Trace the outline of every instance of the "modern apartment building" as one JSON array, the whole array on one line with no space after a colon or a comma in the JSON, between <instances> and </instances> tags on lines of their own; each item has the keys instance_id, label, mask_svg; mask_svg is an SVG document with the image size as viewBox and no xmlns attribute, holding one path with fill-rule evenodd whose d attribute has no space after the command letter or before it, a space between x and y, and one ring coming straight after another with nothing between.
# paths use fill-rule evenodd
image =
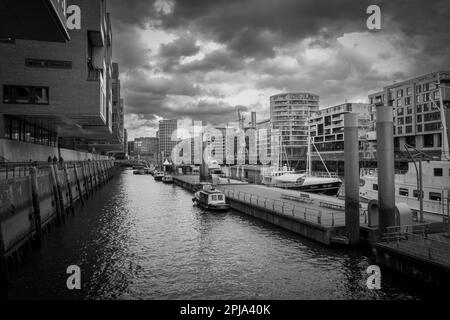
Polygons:
<instances>
[{"instance_id":1,"label":"modern apartment building","mask_svg":"<svg viewBox=\"0 0 450 320\"><path fill-rule=\"evenodd\" d=\"M159 123L158 138L159 146L158 150L160 151L158 155L162 161L167 159L171 160L171 155L173 148L177 145L178 141L176 138L176 134L178 127L177 120L160 120Z\"/></svg>"},{"instance_id":2,"label":"modern apartment building","mask_svg":"<svg viewBox=\"0 0 450 320\"><path fill-rule=\"evenodd\" d=\"M302 150L307 145L308 127L308 118L315 112L319 110L319 95L308 93L285 93L276 95L270 97L270 122L272 130L279 130L281 137L282 153L285 154L291 166L295 167L303 155Z\"/></svg>"},{"instance_id":3,"label":"modern apartment building","mask_svg":"<svg viewBox=\"0 0 450 320\"><path fill-rule=\"evenodd\" d=\"M316 151L315 147L322 157L329 170L336 172L343 172L344 164L344 114L349 113L356 113L358 116L360 161L374 161L376 157L374 142L372 136L375 127L372 112L372 108L369 104L359 103L345 103L338 105L322 109L314 113L309 120L309 125L311 137L313 142L312 151L312 156L313 166L319 170L323 170L321 161Z\"/></svg>"},{"instance_id":4,"label":"modern apartment building","mask_svg":"<svg viewBox=\"0 0 450 320\"><path fill-rule=\"evenodd\" d=\"M369 95L370 104L375 108L378 106L385 105L394 106L394 112L393 116L394 124L394 143L397 160L409 160L404 146L406 144L413 146L433 156L441 157L443 144L446 143L448 149L448 142L450 138L448 129L445 138L443 127L442 117L444 114L448 126L450 119L450 113L449 109L450 101L450 71L438 71L400 82L395 83L384 87L382 91Z\"/></svg>"},{"instance_id":5,"label":"modern apartment building","mask_svg":"<svg viewBox=\"0 0 450 320\"><path fill-rule=\"evenodd\" d=\"M2 151L22 149L25 154L29 144L51 147L63 147L87 151L94 151L89 143L108 143L113 139L112 120L112 34L106 0L67 0L67 6L74 5L80 8L80 28L68 30L70 41L64 42L56 42L16 39L0 42L0 132ZM41 156L34 146L34 159L42 160L47 158L48 152L43 151ZM1 155L8 161L17 155ZM64 1L49 1L58 5ZM38 39L34 36L29 39ZM35 1L48 3L48 1Z\"/></svg>"}]
</instances>

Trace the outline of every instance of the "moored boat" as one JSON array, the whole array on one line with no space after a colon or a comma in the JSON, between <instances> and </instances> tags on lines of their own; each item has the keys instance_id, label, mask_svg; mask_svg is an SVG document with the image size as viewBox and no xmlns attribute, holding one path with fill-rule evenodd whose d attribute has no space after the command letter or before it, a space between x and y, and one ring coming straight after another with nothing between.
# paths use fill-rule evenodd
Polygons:
<instances>
[{"instance_id":1,"label":"moored boat","mask_svg":"<svg viewBox=\"0 0 450 320\"><path fill-rule=\"evenodd\" d=\"M146 175L145 170L144 166L134 166L133 174L140 175L144 175L145 173Z\"/></svg>"},{"instance_id":2,"label":"moored boat","mask_svg":"<svg viewBox=\"0 0 450 320\"><path fill-rule=\"evenodd\" d=\"M194 195L194 197L192 200L195 204L201 207L209 210L220 211L228 210L229 206L226 202L225 196L222 192L214 188L209 184L202 185L202 190L197 191Z\"/></svg>"},{"instance_id":3,"label":"moored boat","mask_svg":"<svg viewBox=\"0 0 450 320\"><path fill-rule=\"evenodd\" d=\"M162 181L162 180L164 176L164 172L156 172L154 175L155 182L156 181Z\"/></svg>"},{"instance_id":4,"label":"moored boat","mask_svg":"<svg viewBox=\"0 0 450 320\"><path fill-rule=\"evenodd\" d=\"M162 182L165 183L169 184L173 183L173 177L170 175L164 175L162 178Z\"/></svg>"}]
</instances>

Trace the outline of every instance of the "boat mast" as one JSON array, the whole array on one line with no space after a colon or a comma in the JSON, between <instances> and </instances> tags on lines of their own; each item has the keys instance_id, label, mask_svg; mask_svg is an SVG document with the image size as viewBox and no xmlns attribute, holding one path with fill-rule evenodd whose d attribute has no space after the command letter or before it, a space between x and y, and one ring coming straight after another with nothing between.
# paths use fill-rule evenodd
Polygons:
<instances>
[{"instance_id":1,"label":"boat mast","mask_svg":"<svg viewBox=\"0 0 450 320\"><path fill-rule=\"evenodd\" d=\"M307 148L307 169L306 167L307 176L311 176L311 142L311 138L310 134L309 125L308 125L308 129ZM309 120L308 118L307 123L309 124Z\"/></svg>"}]
</instances>

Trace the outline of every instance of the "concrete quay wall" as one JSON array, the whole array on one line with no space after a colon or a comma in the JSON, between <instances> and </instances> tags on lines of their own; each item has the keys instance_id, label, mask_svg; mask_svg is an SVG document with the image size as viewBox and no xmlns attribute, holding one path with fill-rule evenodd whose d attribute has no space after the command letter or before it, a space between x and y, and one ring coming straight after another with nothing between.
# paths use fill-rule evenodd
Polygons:
<instances>
[{"instance_id":1,"label":"concrete quay wall","mask_svg":"<svg viewBox=\"0 0 450 320\"><path fill-rule=\"evenodd\" d=\"M35 247L39 247L44 236L55 227L63 224L68 214L75 214L77 204L84 204L93 192L112 178L117 170L112 160L106 161L91 161L55 164L50 164L44 167L29 167L29 175L16 177L0 181L0 280L8 280L11 273L17 266L26 250Z\"/></svg>"}]
</instances>

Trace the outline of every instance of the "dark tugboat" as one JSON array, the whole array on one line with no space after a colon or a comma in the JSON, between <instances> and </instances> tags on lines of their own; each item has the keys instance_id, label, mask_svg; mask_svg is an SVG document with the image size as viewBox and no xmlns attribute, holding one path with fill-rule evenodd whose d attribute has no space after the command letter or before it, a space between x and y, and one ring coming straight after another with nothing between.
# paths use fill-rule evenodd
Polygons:
<instances>
[{"instance_id":1,"label":"dark tugboat","mask_svg":"<svg viewBox=\"0 0 450 320\"><path fill-rule=\"evenodd\" d=\"M192 201L196 204L201 207L209 210L220 211L228 210L229 206L226 202L225 196L222 192L218 190L213 188L211 184L203 184L202 189L196 192Z\"/></svg>"}]
</instances>

